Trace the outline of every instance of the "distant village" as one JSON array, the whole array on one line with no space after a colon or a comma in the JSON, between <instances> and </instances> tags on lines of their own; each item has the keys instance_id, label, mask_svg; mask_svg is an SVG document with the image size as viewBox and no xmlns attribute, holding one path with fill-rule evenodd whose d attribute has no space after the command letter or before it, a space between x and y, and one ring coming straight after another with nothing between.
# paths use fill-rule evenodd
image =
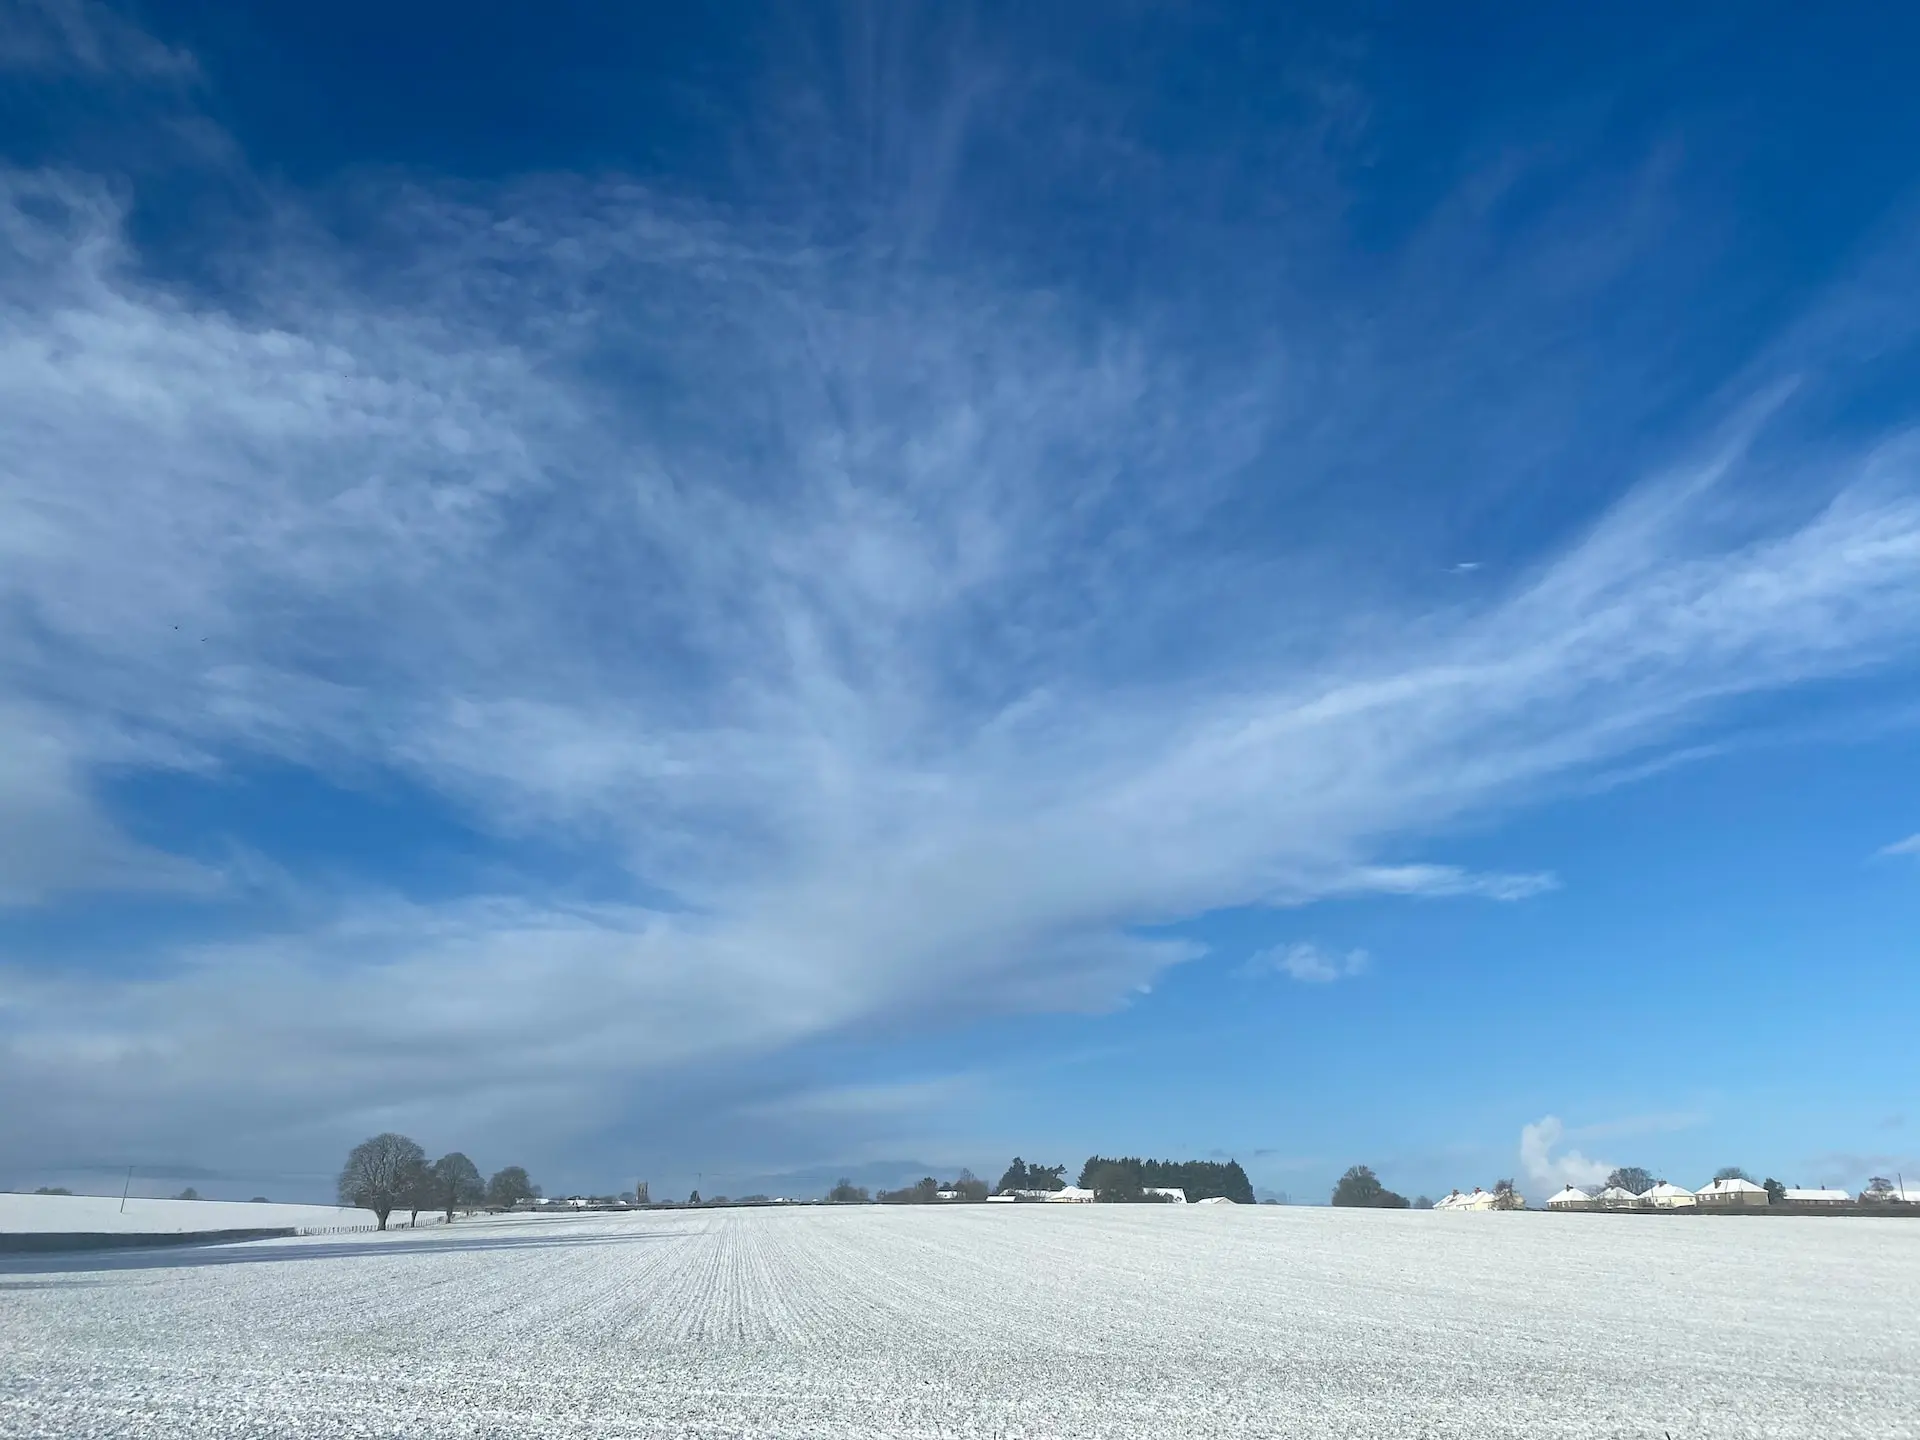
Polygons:
<instances>
[{"instance_id":1,"label":"distant village","mask_svg":"<svg viewBox=\"0 0 1920 1440\"><path fill-rule=\"evenodd\" d=\"M1030 1166L1016 1158L998 1186L990 1187L964 1170L951 1182L928 1177L912 1187L872 1192L843 1178L820 1200L760 1194L737 1197L692 1193L686 1201L654 1201L643 1183L630 1196L527 1198L514 1208L539 1210L600 1208L818 1204L1125 1203L1223 1205L1255 1203L1250 1184L1235 1163L1110 1161L1094 1156L1083 1169L1079 1184L1065 1181L1063 1166ZM1844 1189L1790 1187L1771 1179L1757 1183L1742 1173L1722 1173L1697 1191L1635 1171L1616 1171L1607 1184L1582 1188L1570 1184L1543 1202L1547 1211L1669 1212L1684 1211L1920 1214L1920 1188L1877 1176L1857 1195ZM1330 1203L1335 1207L1475 1211L1521 1211L1534 1208L1510 1180L1500 1180L1490 1189L1455 1190L1436 1201L1422 1195L1410 1201L1382 1186L1367 1166L1355 1166L1343 1178ZM1284 1198L1265 1197L1258 1204L1287 1204ZM1145 1183L1177 1177L1187 1184Z\"/></svg>"},{"instance_id":2,"label":"distant village","mask_svg":"<svg viewBox=\"0 0 1920 1440\"><path fill-rule=\"evenodd\" d=\"M1877 1176L1857 1196L1844 1189L1790 1187L1773 1180L1757 1183L1741 1174L1721 1174L1697 1191L1661 1179L1639 1190L1617 1183L1582 1188L1569 1184L1544 1202L1549 1211L1607 1211L1838 1212L1860 1211L1898 1213L1907 1209L1920 1214L1920 1190ZM1524 1198L1509 1185L1490 1190L1455 1191L1433 1204L1435 1210L1513 1210L1529 1208Z\"/></svg>"}]
</instances>

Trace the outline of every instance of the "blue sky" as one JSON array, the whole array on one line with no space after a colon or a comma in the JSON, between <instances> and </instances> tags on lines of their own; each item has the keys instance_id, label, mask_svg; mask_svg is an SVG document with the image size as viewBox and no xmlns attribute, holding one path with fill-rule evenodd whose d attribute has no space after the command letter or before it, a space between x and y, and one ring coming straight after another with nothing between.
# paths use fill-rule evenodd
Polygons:
<instances>
[{"instance_id":1,"label":"blue sky","mask_svg":"<svg viewBox=\"0 0 1920 1440\"><path fill-rule=\"evenodd\" d=\"M1356 1161L1411 1195L1517 1177L1535 1196L1631 1162L1696 1185L1726 1162L1805 1184L1920 1170L1920 1099L1906 1062L1920 1005L1920 432L1920 120L1893 17L1719 7L1549 19L1377 7L728 7L234 7L8 0L0 24L0 1085L0 1185L31 1185L130 1165L240 1192L319 1193L348 1143L386 1127L572 1188L795 1189L1116 1151L1239 1157L1260 1188L1316 1200Z\"/></svg>"}]
</instances>

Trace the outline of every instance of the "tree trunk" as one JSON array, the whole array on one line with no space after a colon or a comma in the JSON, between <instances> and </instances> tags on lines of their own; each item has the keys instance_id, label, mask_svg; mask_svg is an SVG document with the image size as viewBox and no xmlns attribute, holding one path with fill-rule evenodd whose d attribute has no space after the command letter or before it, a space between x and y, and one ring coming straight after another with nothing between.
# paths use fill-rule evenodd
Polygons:
<instances>
[{"instance_id":1,"label":"tree trunk","mask_svg":"<svg viewBox=\"0 0 1920 1440\"><path fill-rule=\"evenodd\" d=\"M381 1231L386 1231L390 1210L386 1208L378 1208L376 1212L378 1224L377 1229Z\"/></svg>"}]
</instances>

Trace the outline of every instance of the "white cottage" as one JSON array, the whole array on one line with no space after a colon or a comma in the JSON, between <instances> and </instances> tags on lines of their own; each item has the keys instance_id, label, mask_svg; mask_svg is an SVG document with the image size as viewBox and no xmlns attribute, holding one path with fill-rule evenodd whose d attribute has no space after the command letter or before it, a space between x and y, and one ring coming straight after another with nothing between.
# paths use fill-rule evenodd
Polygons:
<instances>
[{"instance_id":1,"label":"white cottage","mask_svg":"<svg viewBox=\"0 0 1920 1440\"><path fill-rule=\"evenodd\" d=\"M1655 1208L1672 1209L1695 1207L1698 1202L1695 1193L1662 1180L1641 1197L1645 1203Z\"/></svg>"},{"instance_id":2,"label":"white cottage","mask_svg":"<svg viewBox=\"0 0 1920 1440\"><path fill-rule=\"evenodd\" d=\"M1594 1206L1594 1199L1585 1191L1568 1184L1563 1190L1548 1198L1546 1202L1549 1209L1568 1210L1588 1209Z\"/></svg>"},{"instance_id":3,"label":"white cottage","mask_svg":"<svg viewBox=\"0 0 1920 1440\"><path fill-rule=\"evenodd\" d=\"M1643 1196L1616 1185L1605 1188L1594 1198L1600 1207L1608 1209L1628 1209L1639 1208L1647 1202Z\"/></svg>"},{"instance_id":4,"label":"white cottage","mask_svg":"<svg viewBox=\"0 0 1920 1440\"><path fill-rule=\"evenodd\" d=\"M1770 1203L1770 1197L1763 1186L1738 1178L1715 1179L1696 1193L1697 1204L1703 1208L1726 1209L1764 1208Z\"/></svg>"},{"instance_id":5,"label":"white cottage","mask_svg":"<svg viewBox=\"0 0 1920 1440\"><path fill-rule=\"evenodd\" d=\"M1526 1198L1518 1192L1507 1194L1497 1194L1492 1190L1485 1190L1475 1185L1472 1193L1461 1197L1461 1203L1454 1210L1526 1210Z\"/></svg>"}]
</instances>

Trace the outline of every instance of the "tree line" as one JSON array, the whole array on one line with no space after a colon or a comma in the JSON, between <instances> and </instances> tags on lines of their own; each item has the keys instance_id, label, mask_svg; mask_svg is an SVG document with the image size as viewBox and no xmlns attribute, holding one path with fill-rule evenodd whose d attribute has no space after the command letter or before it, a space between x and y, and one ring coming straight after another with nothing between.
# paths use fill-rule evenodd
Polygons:
<instances>
[{"instance_id":1,"label":"tree line","mask_svg":"<svg viewBox=\"0 0 1920 1440\"><path fill-rule=\"evenodd\" d=\"M1248 1206L1255 1202L1253 1186L1238 1162L1144 1160L1134 1157L1112 1158L1091 1156L1082 1167L1078 1182L1081 1188L1092 1190L1100 1202L1122 1202L1157 1199L1148 1192L1158 1189L1179 1189L1192 1202L1219 1197Z\"/></svg>"},{"instance_id":2,"label":"tree line","mask_svg":"<svg viewBox=\"0 0 1920 1440\"><path fill-rule=\"evenodd\" d=\"M465 1154L455 1151L429 1163L422 1147L405 1135L389 1132L365 1140L351 1150L338 1180L338 1197L342 1204L374 1211L381 1231L386 1229L391 1213L406 1209L416 1223L421 1211L442 1210L450 1223L456 1210L470 1211L483 1206L506 1208L541 1195L522 1166L506 1166L483 1182L478 1168Z\"/></svg>"},{"instance_id":3,"label":"tree line","mask_svg":"<svg viewBox=\"0 0 1920 1440\"><path fill-rule=\"evenodd\" d=\"M1162 1189L1180 1189L1190 1201L1219 1197L1243 1204L1255 1203L1251 1182L1237 1162L1143 1160L1136 1157L1111 1158L1092 1155L1081 1168L1078 1184L1103 1202L1143 1202L1163 1198L1149 1192ZM985 1201L990 1194L1056 1192L1066 1188L1067 1166L1034 1164L1016 1156L993 1188L963 1168L955 1179L944 1183L929 1175L911 1186L874 1193L843 1176L826 1194L829 1203L929 1204Z\"/></svg>"},{"instance_id":4,"label":"tree line","mask_svg":"<svg viewBox=\"0 0 1920 1440\"><path fill-rule=\"evenodd\" d=\"M989 1188L969 1170L963 1168L955 1179L943 1183L930 1176L924 1177L914 1185L896 1190L880 1190L874 1198L881 1204L977 1203L985 1201Z\"/></svg>"}]
</instances>

